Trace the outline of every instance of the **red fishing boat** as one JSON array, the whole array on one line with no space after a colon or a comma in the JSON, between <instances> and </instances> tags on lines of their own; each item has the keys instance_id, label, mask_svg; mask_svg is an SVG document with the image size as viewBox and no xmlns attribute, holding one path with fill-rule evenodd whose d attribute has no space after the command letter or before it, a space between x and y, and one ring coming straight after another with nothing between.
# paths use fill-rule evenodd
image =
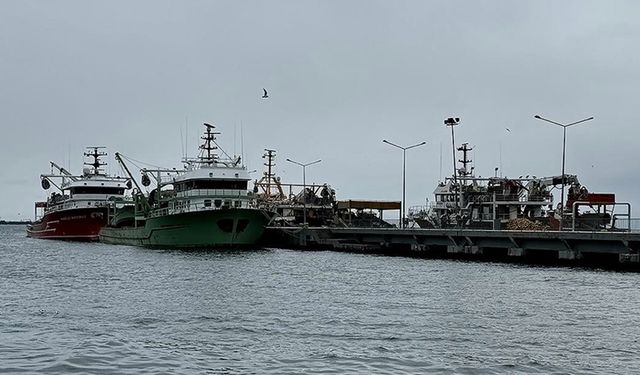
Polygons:
<instances>
[{"instance_id":1,"label":"red fishing boat","mask_svg":"<svg viewBox=\"0 0 640 375\"><path fill-rule=\"evenodd\" d=\"M35 222L27 227L27 233L28 237L52 239L86 241L98 241L100 229L107 224L108 216L108 203L117 200L124 200L125 191L131 188L131 182L126 178L111 176L105 174L102 167L106 164L99 159L107 154L101 151L102 147L88 147L84 155L91 160L85 164L82 175L76 176L51 161L51 173L41 175L41 185L47 191L52 185L58 190L51 193L46 202L35 202Z\"/></svg>"}]
</instances>

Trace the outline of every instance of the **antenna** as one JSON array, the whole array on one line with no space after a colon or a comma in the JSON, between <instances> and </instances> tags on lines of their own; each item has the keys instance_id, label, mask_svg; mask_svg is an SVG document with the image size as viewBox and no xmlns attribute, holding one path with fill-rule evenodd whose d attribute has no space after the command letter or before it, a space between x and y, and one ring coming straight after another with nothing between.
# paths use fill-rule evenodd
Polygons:
<instances>
[{"instance_id":1,"label":"antenna","mask_svg":"<svg viewBox=\"0 0 640 375\"><path fill-rule=\"evenodd\" d=\"M499 163L500 177L502 177L502 146L500 142L499 144Z\"/></svg>"},{"instance_id":2,"label":"antenna","mask_svg":"<svg viewBox=\"0 0 640 375\"><path fill-rule=\"evenodd\" d=\"M242 160L245 160L244 150L243 130L243 124L241 119L240 121L240 128L241 146L241 156Z\"/></svg>"},{"instance_id":3,"label":"antenna","mask_svg":"<svg viewBox=\"0 0 640 375\"><path fill-rule=\"evenodd\" d=\"M443 164L442 151L442 142L440 142L440 164L439 177L439 181L442 181L442 168Z\"/></svg>"},{"instance_id":4,"label":"antenna","mask_svg":"<svg viewBox=\"0 0 640 375\"><path fill-rule=\"evenodd\" d=\"M183 138L183 134L182 127L180 127L180 137L181 147L182 157L183 159L186 158L184 144Z\"/></svg>"},{"instance_id":5,"label":"antenna","mask_svg":"<svg viewBox=\"0 0 640 375\"><path fill-rule=\"evenodd\" d=\"M71 170L71 146L72 145L68 144L68 153L67 166L67 170Z\"/></svg>"},{"instance_id":6,"label":"antenna","mask_svg":"<svg viewBox=\"0 0 640 375\"><path fill-rule=\"evenodd\" d=\"M471 162L471 176L475 176L473 172L475 168L475 166L477 162L477 154L476 152L476 157ZM476 147L475 143L472 147L472 149L475 149Z\"/></svg>"},{"instance_id":7,"label":"antenna","mask_svg":"<svg viewBox=\"0 0 640 375\"><path fill-rule=\"evenodd\" d=\"M188 116L185 116L185 159L186 159L188 151Z\"/></svg>"}]
</instances>

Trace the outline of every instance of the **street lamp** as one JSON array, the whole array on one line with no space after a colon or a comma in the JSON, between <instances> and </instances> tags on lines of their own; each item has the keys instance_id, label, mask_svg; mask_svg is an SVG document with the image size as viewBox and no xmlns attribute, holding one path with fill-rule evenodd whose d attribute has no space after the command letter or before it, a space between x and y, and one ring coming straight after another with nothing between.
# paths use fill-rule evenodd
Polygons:
<instances>
[{"instance_id":1,"label":"street lamp","mask_svg":"<svg viewBox=\"0 0 640 375\"><path fill-rule=\"evenodd\" d=\"M306 167L321 162L321 160L320 159L312 162L306 163L301 163L287 158L286 161L287 161L300 166L303 168L303 226L307 227L306 226L306 173Z\"/></svg>"},{"instance_id":2,"label":"street lamp","mask_svg":"<svg viewBox=\"0 0 640 375\"><path fill-rule=\"evenodd\" d=\"M454 183L453 181L452 189L454 192L454 197L456 208L459 208L458 193L459 190L457 182L456 160L455 153L455 147L454 126L458 126L460 122L460 118L456 117L450 117L444 120L444 126L451 127L452 149L452 159L453 177Z\"/></svg>"},{"instance_id":3,"label":"street lamp","mask_svg":"<svg viewBox=\"0 0 640 375\"><path fill-rule=\"evenodd\" d=\"M444 120L445 127L446 126L451 127L452 147L453 172L454 184L458 185L457 184L457 182L456 175L457 175L456 168L455 146L454 130L454 126L459 125L460 119L461 118L453 118L451 117Z\"/></svg>"},{"instance_id":4,"label":"street lamp","mask_svg":"<svg viewBox=\"0 0 640 375\"><path fill-rule=\"evenodd\" d=\"M407 147L403 147L383 139L383 142L390 145L400 149L403 151L403 165L402 180L403 178L402 185L402 203L401 212L401 228L405 228L405 197L406 185L405 181L406 181L405 177L406 163L406 151L413 148L424 145L427 143L424 141L418 144L415 144Z\"/></svg>"},{"instance_id":5,"label":"street lamp","mask_svg":"<svg viewBox=\"0 0 640 375\"><path fill-rule=\"evenodd\" d=\"M565 175L565 161L566 139L566 129L571 126L579 124L588 121L595 119L591 117L567 124L562 124L542 117L538 115L535 115L534 118L556 125L563 127L563 136L562 159L562 169L561 198L561 205L560 224L559 229L561 232L563 228L564 206L564 197Z\"/></svg>"}]
</instances>

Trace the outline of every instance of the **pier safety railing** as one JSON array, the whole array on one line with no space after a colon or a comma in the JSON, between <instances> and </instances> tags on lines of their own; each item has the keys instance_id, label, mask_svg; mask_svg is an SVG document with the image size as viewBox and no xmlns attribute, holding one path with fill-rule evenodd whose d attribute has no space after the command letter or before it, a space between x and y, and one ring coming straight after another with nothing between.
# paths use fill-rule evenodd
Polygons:
<instances>
[{"instance_id":1,"label":"pier safety railing","mask_svg":"<svg viewBox=\"0 0 640 375\"><path fill-rule=\"evenodd\" d=\"M620 215L615 214L613 217L617 226L619 223L619 227L624 228L629 228L627 229L631 232L637 233L640 232L640 218L636 218L618 217Z\"/></svg>"},{"instance_id":2,"label":"pier safety railing","mask_svg":"<svg viewBox=\"0 0 640 375\"><path fill-rule=\"evenodd\" d=\"M619 206L626 207L627 209L626 213L613 214L611 222L611 230L625 230L631 232L631 226L632 222L631 213L631 203L608 203L605 205L614 207ZM572 226L571 230L574 231L576 230L576 216L578 206L590 205L594 203L586 201L574 201L572 207L572 212L574 213L572 216ZM626 228L618 227L617 228L616 223L621 221L626 221ZM596 230L594 227L594 231Z\"/></svg>"}]
</instances>

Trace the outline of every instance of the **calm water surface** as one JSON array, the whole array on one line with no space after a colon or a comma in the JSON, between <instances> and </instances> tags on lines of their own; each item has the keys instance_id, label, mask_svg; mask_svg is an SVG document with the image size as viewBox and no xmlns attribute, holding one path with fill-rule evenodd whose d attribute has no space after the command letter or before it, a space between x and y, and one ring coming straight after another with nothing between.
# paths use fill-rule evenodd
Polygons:
<instances>
[{"instance_id":1,"label":"calm water surface","mask_svg":"<svg viewBox=\"0 0 640 375\"><path fill-rule=\"evenodd\" d=\"M25 239L24 227L0 225L0 373L27 373L208 374L418 373L471 374L535 373L640 374L640 299L638 274L562 268L545 268L359 255L328 252L301 252L281 250L187 252L148 250L132 247Z\"/></svg>"}]
</instances>

